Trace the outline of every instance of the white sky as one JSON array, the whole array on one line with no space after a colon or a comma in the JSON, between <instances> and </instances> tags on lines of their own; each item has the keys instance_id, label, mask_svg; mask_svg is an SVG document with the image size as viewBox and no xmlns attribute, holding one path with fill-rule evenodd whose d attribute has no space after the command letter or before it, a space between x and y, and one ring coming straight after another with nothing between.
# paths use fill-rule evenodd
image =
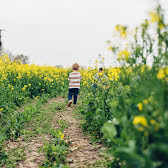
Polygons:
<instances>
[{"instance_id":1,"label":"white sky","mask_svg":"<svg viewBox=\"0 0 168 168\"><path fill-rule=\"evenodd\" d=\"M0 28L6 29L7 31L3 33L3 42L4 48L8 49L15 54L20 54L22 53L30 57L33 63L43 65L41 64L56 65L61 64L65 66L70 66L75 61L79 62L82 65L88 65L89 58L95 59L99 53L103 51L106 40L112 39L112 28L117 24L125 24L131 26L137 25L146 18L148 11L154 7L154 0L0 0Z\"/></svg>"}]
</instances>

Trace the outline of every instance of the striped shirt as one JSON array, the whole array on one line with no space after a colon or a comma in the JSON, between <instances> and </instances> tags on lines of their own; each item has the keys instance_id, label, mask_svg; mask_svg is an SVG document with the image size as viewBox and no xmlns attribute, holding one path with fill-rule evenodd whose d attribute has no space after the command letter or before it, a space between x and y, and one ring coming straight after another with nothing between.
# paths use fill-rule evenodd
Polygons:
<instances>
[{"instance_id":1,"label":"striped shirt","mask_svg":"<svg viewBox=\"0 0 168 168\"><path fill-rule=\"evenodd\" d=\"M78 72L73 72L71 73L70 74L68 79L69 81L69 88L78 88L79 90L80 86L80 82L81 78L82 78L80 73Z\"/></svg>"}]
</instances>

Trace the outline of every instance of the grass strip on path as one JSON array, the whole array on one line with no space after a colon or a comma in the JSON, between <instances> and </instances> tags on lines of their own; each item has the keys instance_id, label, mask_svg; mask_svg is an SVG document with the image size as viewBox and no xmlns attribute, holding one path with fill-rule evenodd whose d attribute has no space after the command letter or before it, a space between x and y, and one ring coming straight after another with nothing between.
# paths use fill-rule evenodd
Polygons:
<instances>
[{"instance_id":1,"label":"grass strip on path","mask_svg":"<svg viewBox=\"0 0 168 168\"><path fill-rule=\"evenodd\" d=\"M31 109L35 110L31 118L24 126L24 128L22 128L21 135L16 141L6 141L4 145L6 146L6 150L8 155L8 159L4 167L17 167L21 168L26 167L31 167L35 168L40 166L43 167L50 167L54 165L58 167L58 165L64 163L66 159L67 149L68 144L64 142L63 138L63 129L66 127L62 123L64 122L59 121L54 118L58 111L64 110L65 102L57 102L57 98L54 98L45 103L47 100L41 100L41 104L39 103L31 105L25 108ZM59 160L53 158L52 155L56 156L55 155L54 150L59 147L60 151L64 151L64 157ZM57 123L57 128L53 127L53 123ZM63 157L62 153L59 154ZM14 155L15 152L18 155ZM58 155L56 158L60 158Z\"/></svg>"}]
</instances>

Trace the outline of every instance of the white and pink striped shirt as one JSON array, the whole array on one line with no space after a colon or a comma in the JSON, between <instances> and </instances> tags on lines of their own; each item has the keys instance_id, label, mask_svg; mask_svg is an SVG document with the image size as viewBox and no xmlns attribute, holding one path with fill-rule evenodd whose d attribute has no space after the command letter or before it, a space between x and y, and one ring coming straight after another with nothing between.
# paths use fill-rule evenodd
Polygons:
<instances>
[{"instance_id":1,"label":"white and pink striped shirt","mask_svg":"<svg viewBox=\"0 0 168 168\"><path fill-rule=\"evenodd\" d=\"M75 71L71 73L70 74L68 79L69 81L69 88L78 88L79 90L80 86L80 82L82 77L81 76L80 72Z\"/></svg>"}]
</instances>

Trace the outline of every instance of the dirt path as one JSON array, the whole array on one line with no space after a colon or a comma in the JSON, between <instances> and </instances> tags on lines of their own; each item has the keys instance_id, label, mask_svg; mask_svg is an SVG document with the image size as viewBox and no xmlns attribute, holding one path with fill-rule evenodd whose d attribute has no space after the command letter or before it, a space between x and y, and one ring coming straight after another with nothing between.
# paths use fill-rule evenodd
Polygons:
<instances>
[{"instance_id":1,"label":"dirt path","mask_svg":"<svg viewBox=\"0 0 168 168\"><path fill-rule=\"evenodd\" d=\"M39 166L39 164L41 164L44 158L45 157L38 152L38 151L43 145L43 138L40 136L36 137L34 137L30 142L26 142L21 140L20 142L14 142L8 141L7 145L7 149L10 150L15 149L13 148L17 149L18 147L18 150L24 148L24 155L25 159L23 161L19 162L20 163L16 166L19 168L38 168Z\"/></svg>"},{"instance_id":2,"label":"dirt path","mask_svg":"<svg viewBox=\"0 0 168 168\"><path fill-rule=\"evenodd\" d=\"M43 154L39 152L39 149L43 147L44 143L44 141L43 136L38 135L37 137L30 139L32 140L28 143L23 141L21 141L19 145L27 147L25 148L25 152L26 158L23 162L19 163L18 168L38 168L42 163L44 159L44 158ZM57 102L63 102L64 100L63 98L59 96L60 97L50 99L43 107L45 109L47 109L49 105L54 103ZM49 136L45 135L45 140L49 140ZM55 120L51 121L54 123L55 123ZM58 115L57 113L54 115Z\"/></svg>"},{"instance_id":3,"label":"dirt path","mask_svg":"<svg viewBox=\"0 0 168 168\"><path fill-rule=\"evenodd\" d=\"M66 108L64 112L59 114L60 119L65 120L68 124L67 130L66 128L64 132L65 136L71 138L69 139L71 144L69 148L69 152L70 151L67 157L68 165L70 167L79 167L81 168L88 167L88 164L94 163L100 159L99 155L103 155L100 152L100 150L104 150L103 149L102 145L98 144L95 146L89 143L90 141L90 140L87 135L84 134L80 125L80 120L77 119L73 117L73 113L72 115L74 109L73 107L71 108L66 107Z\"/></svg>"},{"instance_id":4,"label":"dirt path","mask_svg":"<svg viewBox=\"0 0 168 168\"><path fill-rule=\"evenodd\" d=\"M71 108L65 107L65 110L61 112L56 112L52 117L51 123L54 128L57 129L58 127L58 120L63 120L67 123L67 127L64 131L65 139L69 139L70 143L69 149L69 153L67 157L67 163L68 167L82 168L86 168L90 167L87 165L94 163L100 159L99 155L101 154L99 150L104 150L103 149L102 145L98 144L95 146L89 143L90 139L84 134L80 125L80 120L79 120L74 117L73 116L73 112L74 108L73 107ZM44 135L38 135L30 138L29 141L25 141L25 140L21 138L20 140L16 142L8 141L6 144L8 150L15 149L13 148L17 148L19 149L24 148L24 159L18 163L17 167L20 168L38 168L42 163L44 159L43 153L39 153L39 149L44 146ZM50 99L43 107L44 108L48 110L49 110L48 106L54 103L58 103L65 102L65 99L61 97L57 97L57 98ZM49 141L49 135L45 134L45 139ZM49 115L50 111L48 111Z\"/></svg>"}]
</instances>

